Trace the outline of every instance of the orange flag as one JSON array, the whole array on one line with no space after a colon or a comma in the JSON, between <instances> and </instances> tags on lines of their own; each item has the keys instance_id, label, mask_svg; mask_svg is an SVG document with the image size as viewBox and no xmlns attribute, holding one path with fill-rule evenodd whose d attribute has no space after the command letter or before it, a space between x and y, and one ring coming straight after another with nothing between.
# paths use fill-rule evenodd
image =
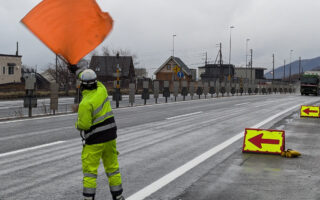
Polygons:
<instances>
[{"instance_id":1,"label":"orange flag","mask_svg":"<svg viewBox=\"0 0 320 200\"><path fill-rule=\"evenodd\" d=\"M61 56L71 64L75 65L85 56L99 45L106 37L112 29L113 21L109 14L105 12L102 12L95 0L44 0L30 11L21 21L30 30L49 48L55 53Z\"/></svg>"}]
</instances>

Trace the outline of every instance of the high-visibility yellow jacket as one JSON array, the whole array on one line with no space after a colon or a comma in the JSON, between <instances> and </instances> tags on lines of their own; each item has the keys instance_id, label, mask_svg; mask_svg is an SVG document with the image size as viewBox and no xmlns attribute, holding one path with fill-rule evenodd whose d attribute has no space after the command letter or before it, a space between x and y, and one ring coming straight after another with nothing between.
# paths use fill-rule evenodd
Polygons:
<instances>
[{"instance_id":1,"label":"high-visibility yellow jacket","mask_svg":"<svg viewBox=\"0 0 320 200\"><path fill-rule=\"evenodd\" d=\"M117 137L116 131L117 129L114 117L108 96L107 90L102 83L98 81L97 84L97 89L91 90L86 90L82 91L82 99L79 105L78 114L78 119L76 123L76 128L85 132L86 144L96 144L105 142L113 140Z\"/></svg>"}]
</instances>

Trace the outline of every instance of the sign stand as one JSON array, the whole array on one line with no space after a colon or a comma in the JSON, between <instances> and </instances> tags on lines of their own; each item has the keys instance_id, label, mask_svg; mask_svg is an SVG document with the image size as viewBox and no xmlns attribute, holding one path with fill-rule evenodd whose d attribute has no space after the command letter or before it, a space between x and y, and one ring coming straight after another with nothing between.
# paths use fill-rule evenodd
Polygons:
<instances>
[{"instance_id":1,"label":"sign stand","mask_svg":"<svg viewBox=\"0 0 320 200\"><path fill-rule=\"evenodd\" d=\"M36 81L35 73L30 73L26 75L25 76L25 85L26 95L24 98L24 107L28 108L28 116L31 117L32 117L32 107L37 107L37 99L34 93Z\"/></svg>"}]
</instances>

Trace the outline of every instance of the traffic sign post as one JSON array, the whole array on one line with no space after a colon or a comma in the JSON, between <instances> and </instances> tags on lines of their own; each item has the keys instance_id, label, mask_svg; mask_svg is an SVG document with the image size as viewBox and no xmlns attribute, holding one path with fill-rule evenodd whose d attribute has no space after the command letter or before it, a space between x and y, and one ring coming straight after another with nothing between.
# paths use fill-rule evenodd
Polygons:
<instances>
[{"instance_id":1,"label":"traffic sign post","mask_svg":"<svg viewBox=\"0 0 320 200\"><path fill-rule=\"evenodd\" d=\"M202 82L198 82L197 92L196 90L196 92L199 97L200 100L202 93L203 95L203 87Z\"/></svg>"},{"instance_id":2,"label":"traffic sign post","mask_svg":"<svg viewBox=\"0 0 320 200\"><path fill-rule=\"evenodd\" d=\"M216 80L215 85L216 91L216 95L218 99L219 96L220 88L220 84L219 80Z\"/></svg>"},{"instance_id":3,"label":"traffic sign post","mask_svg":"<svg viewBox=\"0 0 320 200\"><path fill-rule=\"evenodd\" d=\"M173 86L174 86L173 91L174 96L175 98L175 102L176 102L179 91L179 81L174 81Z\"/></svg>"},{"instance_id":4,"label":"traffic sign post","mask_svg":"<svg viewBox=\"0 0 320 200\"><path fill-rule=\"evenodd\" d=\"M194 82L190 82L189 85L189 90L191 98L191 100L193 100L194 92Z\"/></svg>"},{"instance_id":5,"label":"traffic sign post","mask_svg":"<svg viewBox=\"0 0 320 200\"><path fill-rule=\"evenodd\" d=\"M168 96L169 97L170 97L169 82L170 81L164 81L164 84L163 95L165 98L165 102L167 103Z\"/></svg>"},{"instance_id":6,"label":"traffic sign post","mask_svg":"<svg viewBox=\"0 0 320 200\"><path fill-rule=\"evenodd\" d=\"M211 94L211 98L213 98L213 94L215 94L215 90L214 83L215 85L214 81L210 81L210 85L209 92Z\"/></svg>"},{"instance_id":7,"label":"traffic sign post","mask_svg":"<svg viewBox=\"0 0 320 200\"><path fill-rule=\"evenodd\" d=\"M37 107L37 98L35 94L35 90L36 78L35 73L29 73L24 76L25 80L25 87L26 95L24 98L24 107L28 108L28 116L31 117L32 117L32 109L33 107Z\"/></svg>"},{"instance_id":8,"label":"traffic sign post","mask_svg":"<svg viewBox=\"0 0 320 200\"><path fill-rule=\"evenodd\" d=\"M209 83L208 82L204 82L203 87L203 92L205 96L205 100L207 96L207 95L209 92Z\"/></svg>"},{"instance_id":9,"label":"traffic sign post","mask_svg":"<svg viewBox=\"0 0 320 200\"><path fill-rule=\"evenodd\" d=\"M320 107L316 106L301 106L300 115L300 117L304 117L319 118L320 116Z\"/></svg>"},{"instance_id":10,"label":"traffic sign post","mask_svg":"<svg viewBox=\"0 0 320 200\"><path fill-rule=\"evenodd\" d=\"M119 101L122 101L122 96L120 88L120 85L118 81L116 81L118 80L114 81L114 86L113 97L113 101L116 101L116 108L119 108Z\"/></svg>"},{"instance_id":11,"label":"traffic sign post","mask_svg":"<svg viewBox=\"0 0 320 200\"><path fill-rule=\"evenodd\" d=\"M53 110L53 114L55 115L55 111L58 110L58 95L59 85L56 83L51 83L50 86L50 109Z\"/></svg>"},{"instance_id":12,"label":"traffic sign post","mask_svg":"<svg viewBox=\"0 0 320 200\"><path fill-rule=\"evenodd\" d=\"M225 86L225 82L222 82L220 85L220 93L222 94L222 98L223 97L226 91Z\"/></svg>"},{"instance_id":13,"label":"traffic sign post","mask_svg":"<svg viewBox=\"0 0 320 200\"><path fill-rule=\"evenodd\" d=\"M129 86L129 102L131 105L132 107L135 101L135 83L130 83Z\"/></svg>"},{"instance_id":14,"label":"traffic sign post","mask_svg":"<svg viewBox=\"0 0 320 200\"><path fill-rule=\"evenodd\" d=\"M188 85L187 81L182 81L181 85L182 83L182 88L181 93L183 96L183 101L185 101L185 97L188 95L188 91L187 86Z\"/></svg>"},{"instance_id":15,"label":"traffic sign post","mask_svg":"<svg viewBox=\"0 0 320 200\"><path fill-rule=\"evenodd\" d=\"M285 149L285 131L281 130L277 130L255 129L246 129L245 132L243 144L243 152L259 153L272 154L277 154L281 155L281 154Z\"/></svg>"},{"instance_id":16,"label":"traffic sign post","mask_svg":"<svg viewBox=\"0 0 320 200\"><path fill-rule=\"evenodd\" d=\"M147 99L151 98L150 97L149 92L149 81L143 81L143 88L142 99L144 99L144 105L146 105Z\"/></svg>"},{"instance_id":17,"label":"traffic sign post","mask_svg":"<svg viewBox=\"0 0 320 200\"><path fill-rule=\"evenodd\" d=\"M153 89L155 102L157 105L157 103L159 96L159 81L154 81L153 83L154 91Z\"/></svg>"}]
</instances>

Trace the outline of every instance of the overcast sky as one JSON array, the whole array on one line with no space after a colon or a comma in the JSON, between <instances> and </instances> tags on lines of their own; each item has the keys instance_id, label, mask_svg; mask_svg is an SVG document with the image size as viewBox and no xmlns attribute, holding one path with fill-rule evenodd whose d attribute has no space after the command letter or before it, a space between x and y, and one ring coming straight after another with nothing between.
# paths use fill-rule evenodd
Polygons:
<instances>
[{"instance_id":1,"label":"overcast sky","mask_svg":"<svg viewBox=\"0 0 320 200\"><path fill-rule=\"evenodd\" d=\"M222 41L224 62L228 62L229 54L230 25L235 27L232 31L232 55L231 62L237 66L244 66L246 55L246 39L250 37L249 48L253 48L253 67L265 67L271 69L272 65L272 53L275 53L276 61L276 66L282 65L285 58L288 62L290 58L290 49L294 50L292 56L292 62L300 57L305 58L311 58L319 56L320 37L320 28L319 24L320 14L320 0L125 0L97 0L103 11L109 12L114 20L114 27L112 32L102 44L112 49L120 48L129 50L138 56L139 63L138 67L144 67L148 69L149 73L154 72L172 53L172 35L176 33L175 42L175 55L179 57L191 68L196 68L204 64L205 52L208 52L208 59L213 62L218 52L217 44ZM41 0L0 0L0 21L1 27L0 36L0 54L15 54L16 41L19 41L23 64L30 66L35 66L39 69L45 69L49 63L54 63L54 54L23 26L19 21ZM100 44L97 50L102 49Z\"/></svg>"}]
</instances>

